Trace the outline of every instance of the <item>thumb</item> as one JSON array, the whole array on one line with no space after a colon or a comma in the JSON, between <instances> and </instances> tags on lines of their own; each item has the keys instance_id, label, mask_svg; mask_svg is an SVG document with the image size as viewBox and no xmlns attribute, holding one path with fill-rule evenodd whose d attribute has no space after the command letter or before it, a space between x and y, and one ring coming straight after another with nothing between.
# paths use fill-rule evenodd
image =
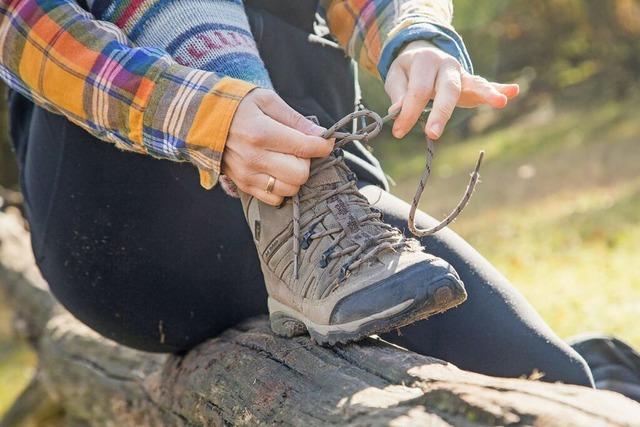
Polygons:
<instances>
[{"instance_id":1,"label":"thumb","mask_svg":"<svg viewBox=\"0 0 640 427\"><path fill-rule=\"evenodd\" d=\"M394 103L388 108L388 113L399 113L402 108L403 103L403 99L401 99L401 100Z\"/></svg>"},{"instance_id":2,"label":"thumb","mask_svg":"<svg viewBox=\"0 0 640 427\"><path fill-rule=\"evenodd\" d=\"M292 108L279 96L274 91L269 91L270 93L266 95L258 102L258 106L264 114L270 117L280 123L307 135L320 136L326 129L317 125Z\"/></svg>"}]
</instances>

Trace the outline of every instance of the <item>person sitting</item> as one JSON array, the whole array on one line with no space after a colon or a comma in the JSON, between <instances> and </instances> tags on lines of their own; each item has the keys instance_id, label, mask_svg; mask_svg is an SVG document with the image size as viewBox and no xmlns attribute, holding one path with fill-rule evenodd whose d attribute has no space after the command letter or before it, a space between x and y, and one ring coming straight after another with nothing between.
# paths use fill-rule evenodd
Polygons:
<instances>
[{"instance_id":1,"label":"person sitting","mask_svg":"<svg viewBox=\"0 0 640 427\"><path fill-rule=\"evenodd\" d=\"M519 92L517 86L492 83L474 74L464 44L451 25L452 6L449 0L360 1L314 1L129 0L91 1L82 8L73 0L11 0L0 5L0 68L4 80L15 91L11 97L11 124L36 259L55 296L74 316L105 336L130 347L157 352L184 352L247 317L270 313L273 331L290 336L307 332L319 343L348 342L375 333L410 350L446 360L465 369L496 376L517 377L542 371L544 380L592 386L591 374L583 359L549 329L532 307L494 267L450 229L416 241L403 235L410 207L392 195L379 164L356 140L337 150L326 129L359 105L351 58L381 78L398 114L393 126L394 137L402 138L413 128L430 99L434 104L423 131L432 139L439 138L455 107L491 106L500 109ZM416 225L425 228L438 222L419 212ZM318 33L317 11L328 26L329 36ZM402 334L384 333L402 327ZM305 116L316 116L319 126Z\"/></svg>"}]
</instances>

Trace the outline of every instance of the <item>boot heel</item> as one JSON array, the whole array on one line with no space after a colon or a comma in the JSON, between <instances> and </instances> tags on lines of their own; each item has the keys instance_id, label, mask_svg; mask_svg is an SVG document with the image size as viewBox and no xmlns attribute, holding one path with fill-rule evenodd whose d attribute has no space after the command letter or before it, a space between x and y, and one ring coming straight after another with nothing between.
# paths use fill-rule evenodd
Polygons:
<instances>
[{"instance_id":1,"label":"boot heel","mask_svg":"<svg viewBox=\"0 0 640 427\"><path fill-rule=\"evenodd\" d=\"M306 334L307 330L305 324L281 312L270 313L270 324L273 332L278 335L290 338Z\"/></svg>"}]
</instances>

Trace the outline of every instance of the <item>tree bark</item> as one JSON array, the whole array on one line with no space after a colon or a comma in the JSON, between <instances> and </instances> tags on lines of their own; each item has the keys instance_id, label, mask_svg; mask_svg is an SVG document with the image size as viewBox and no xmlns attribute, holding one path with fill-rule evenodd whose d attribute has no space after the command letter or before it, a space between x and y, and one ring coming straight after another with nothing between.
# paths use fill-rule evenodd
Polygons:
<instances>
[{"instance_id":1,"label":"tree bark","mask_svg":"<svg viewBox=\"0 0 640 427\"><path fill-rule=\"evenodd\" d=\"M55 302L35 267L28 240L19 215L0 212L0 286L17 312L19 331L31 340L39 356L39 371L31 389L41 397L42 391L78 425L117 426L253 425L258 424L315 425L431 425L435 426L554 425L590 426L595 425L640 425L640 405L616 393L538 381L495 378L463 371L448 363L413 353L373 338L354 344L323 348L312 343L305 337L286 339L272 335L266 318L252 319L197 347L184 356L150 354L126 348L100 336L76 320ZM16 407L36 399L42 407L42 399L26 395ZM12 412L12 425L21 417Z\"/></svg>"}]
</instances>

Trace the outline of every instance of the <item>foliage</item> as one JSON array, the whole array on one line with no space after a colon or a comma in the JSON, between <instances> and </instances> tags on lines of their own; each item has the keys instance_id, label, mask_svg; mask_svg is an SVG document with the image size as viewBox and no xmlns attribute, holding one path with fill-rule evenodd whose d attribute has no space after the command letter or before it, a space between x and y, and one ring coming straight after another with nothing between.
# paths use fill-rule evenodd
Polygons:
<instances>
[{"instance_id":1,"label":"foliage","mask_svg":"<svg viewBox=\"0 0 640 427\"><path fill-rule=\"evenodd\" d=\"M588 82L594 83L600 95L617 96L624 94L630 85L638 83L640 66L640 0L541 0L532 2L527 0L456 0L456 28L463 34L477 68L481 73L500 79L513 79L525 70L534 71L536 78L534 85L537 90L559 91Z\"/></svg>"}]
</instances>

